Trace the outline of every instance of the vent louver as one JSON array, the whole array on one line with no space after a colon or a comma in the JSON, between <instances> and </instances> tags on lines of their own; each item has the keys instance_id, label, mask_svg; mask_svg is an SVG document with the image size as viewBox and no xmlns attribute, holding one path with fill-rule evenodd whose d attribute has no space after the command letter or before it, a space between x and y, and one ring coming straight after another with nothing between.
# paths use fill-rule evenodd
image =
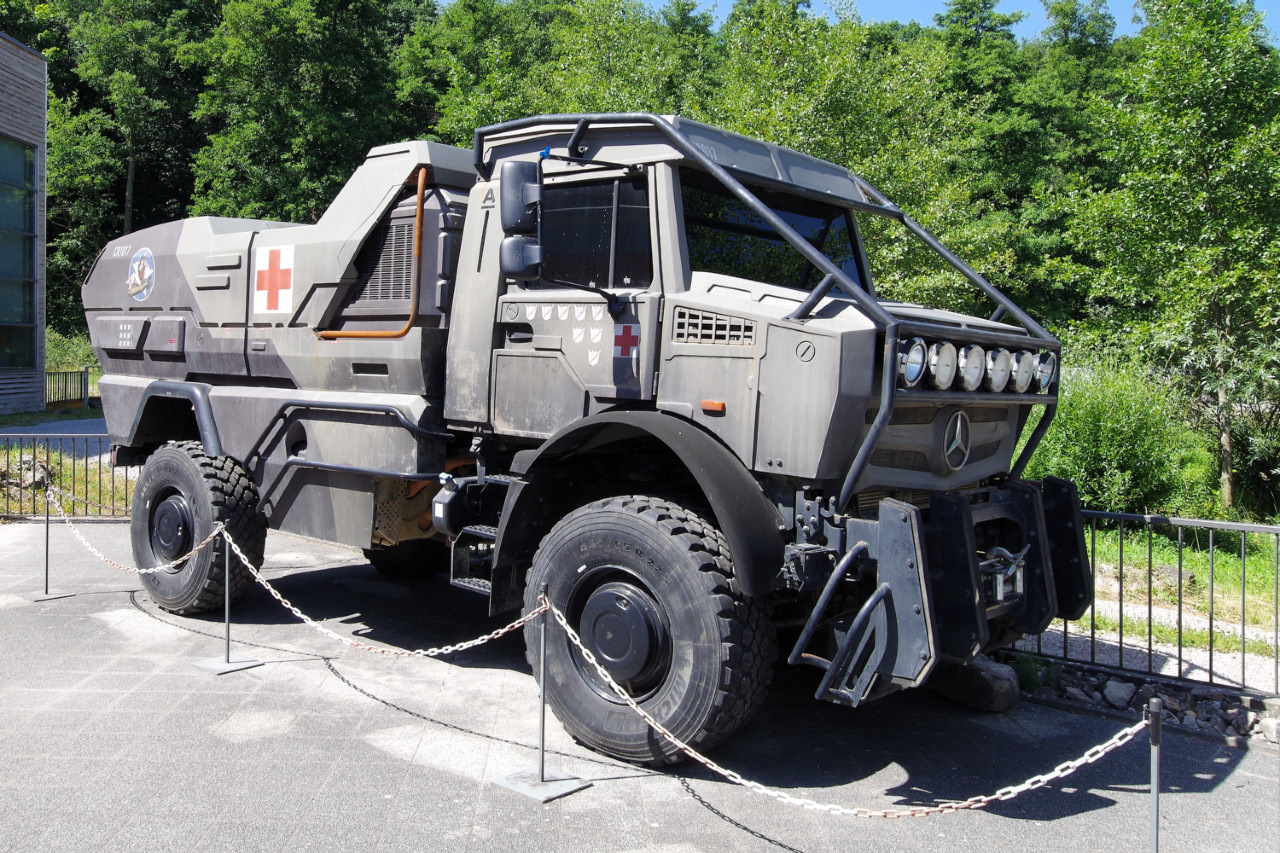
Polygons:
<instances>
[{"instance_id":1,"label":"vent louver","mask_svg":"<svg viewBox=\"0 0 1280 853\"><path fill-rule=\"evenodd\" d=\"M678 307L675 310L673 341L680 343L700 343L750 346L754 344L755 326L754 321L713 313Z\"/></svg>"}]
</instances>

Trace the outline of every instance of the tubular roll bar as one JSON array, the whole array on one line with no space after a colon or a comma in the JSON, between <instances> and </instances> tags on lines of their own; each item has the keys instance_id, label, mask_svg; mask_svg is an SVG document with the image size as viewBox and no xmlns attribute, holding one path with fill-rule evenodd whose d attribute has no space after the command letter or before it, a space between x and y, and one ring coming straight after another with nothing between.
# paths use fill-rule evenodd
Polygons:
<instances>
[{"instance_id":1,"label":"tubular roll bar","mask_svg":"<svg viewBox=\"0 0 1280 853\"><path fill-rule=\"evenodd\" d=\"M884 339L879 410L842 483L837 510L844 514L853 498L855 486L890 419L896 394L897 351L903 330L941 336L953 335L955 328L916 321L903 321L888 312L870 293L857 285L836 265L752 193L732 173L701 151L667 119L651 113L600 113L533 116L478 128L474 132L473 163L479 177L490 180L494 169L484 161L484 141L493 134L549 124L574 124L566 146L570 156L581 157L585 152L583 140L592 123L648 125L659 132L685 158L713 177L825 276L786 319L803 323L837 282L870 320L883 329ZM863 179L852 175L857 187L875 203L842 200L855 209L895 219L998 305L993 320L1010 313L1026 330L1032 339L1057 352L1059 342L1011 300L949 250L930 233ZM1057 405L1050 404L1013 467L1013 476L1020 474L1053 418ZM964 329L964 337L991 343L1025 341L1029 338L991 331ZM1056 395L1056 382L1049 392Z\"/></svg>"}]
</instances>

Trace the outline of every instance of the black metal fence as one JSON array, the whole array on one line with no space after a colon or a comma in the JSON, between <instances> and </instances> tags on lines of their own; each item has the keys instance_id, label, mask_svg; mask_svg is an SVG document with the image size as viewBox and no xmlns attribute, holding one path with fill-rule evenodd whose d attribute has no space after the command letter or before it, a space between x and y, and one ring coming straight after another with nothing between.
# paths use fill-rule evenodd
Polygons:
<instances>
[{"instance_id":1,"label":"black metal fence","mask_svg":"<svg viewBox=\"0 0 1280 853\"><path fill-rule=\"evenodd\" d=\"M46 372L46 381L45 400L46 406L67 403L81 403L87 405L90 399L99 396L98 381L102 373L101 368L87 366L77 371Z\"/></svg>"},{"instance_id":2,"label":"black metal fence","mask_svg":"<svg viewBox=\"0 0 1280 853\"><path fill-rule=\"evenodd\" d=\"M1095 607L1076 623L1058 622L1040 636L1022 641L1017 648L1065 661L1272 693L1280 693L1280 526L1237 523L1170 517L1085 511L1086 537L1095 579Z\"/></svg>"},{"instance_id":3,"label":"black metal fence","mask_svg":"<svg viewBox=\"0 0 1280 853\"><path fill-rule=\"evenodd\" d=\"M110 441L106 435L46 435L0 434L0 487L4 488L0 501L0 517L43 516L46 490L51 486L56 490L64 512L75 516L127 517L138 468L114 468L110 461Z\"/></svg>"}]
</instances>

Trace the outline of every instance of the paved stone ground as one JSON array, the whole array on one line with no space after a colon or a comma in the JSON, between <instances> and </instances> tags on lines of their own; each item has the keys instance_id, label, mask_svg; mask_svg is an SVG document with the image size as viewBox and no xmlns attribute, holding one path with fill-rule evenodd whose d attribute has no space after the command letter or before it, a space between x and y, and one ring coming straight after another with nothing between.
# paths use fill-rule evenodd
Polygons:
<instances>
[{"instance_id":1,"label":"paved stone ground","mask_svg":"<svg viewBox=\"0 0 1280 853\"><path fill-rule=\"evenodd\" d=\"M257 586L234 610L233 651L265 661L256 669L216 677L192 665L224 654L220 618L179 618L156 610L136 580L91 558L63 526L52 528L52 583L75 596L37 604L21 596L43 586L44 530L39 523L0 524L0 850L67 850L776 850L1128 850L1148 848L1148 747L1145 735L1068 779L978 812L896 821L835 817L783 806L687 764L661 774L607 760L576 746L550 718L548 766L592 780L593 787L545 806L493 784L495 779L536 766L537 692L517 636L444 660L394 659L349 649L302 626ZM1107 740L1121 724L1024 703L1003 715L974 714L925 691L910 691L854 711L811 700L817 672L779 666L771 699L757 719L715 753L718 759L752 779L797 795L848 806L878 809L962 799L1020 782ZM436 578L410 584L385 581L356 552L273 532L268 541L267 575L304 610L337 631L396 649L427 647L472 638L503 623L486 617L484 600ZM1280 753L1266 747L1240 751L1171 733L1164 747L1161 850L1276 850L1280 845ZM90 541L116 559L128 560L128 526L120 523L84 523L79 528Z\"/></svg>"}]
</instances>

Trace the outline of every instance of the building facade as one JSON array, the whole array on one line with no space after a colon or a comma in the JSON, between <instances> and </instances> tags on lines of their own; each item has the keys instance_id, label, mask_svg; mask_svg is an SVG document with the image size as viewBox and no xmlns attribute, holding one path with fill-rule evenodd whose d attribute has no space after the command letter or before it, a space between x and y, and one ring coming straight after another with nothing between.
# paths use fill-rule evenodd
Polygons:
<instances>
[{"instance_id":1,"label":"building facade","mask_svg":"<svg viewBox=\"0 0 1280 853\"><path fill-rule=\"evenodd\" d=\"M45 57L0 32L0 413L41 410L45 402L44 353L45 293L45 189L46 183L47 71Z\"/></svg>"}]
</instances>

